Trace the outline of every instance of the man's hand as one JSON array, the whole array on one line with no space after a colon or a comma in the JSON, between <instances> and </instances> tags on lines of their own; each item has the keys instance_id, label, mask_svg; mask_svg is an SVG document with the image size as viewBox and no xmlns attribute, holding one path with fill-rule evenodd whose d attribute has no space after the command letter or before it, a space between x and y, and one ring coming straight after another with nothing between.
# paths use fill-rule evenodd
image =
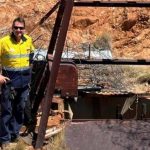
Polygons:
<instances>
[{"instance_id":1,"label":"man's hand","mask_svg":"<svg viewBox=\"0 0 150 150\"><path fill-rule=\"evenodd\" d=\"M0 84L3 84L7 82L7 81L11 81L10 80L9 78L2 75L0 75Z\"/></svg>"}]
</instances>

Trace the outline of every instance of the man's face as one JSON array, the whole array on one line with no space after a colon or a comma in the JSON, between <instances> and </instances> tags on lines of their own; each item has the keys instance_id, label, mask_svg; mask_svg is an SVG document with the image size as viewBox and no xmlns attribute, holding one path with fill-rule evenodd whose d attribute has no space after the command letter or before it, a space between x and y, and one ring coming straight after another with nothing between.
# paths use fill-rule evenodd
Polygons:
<instances>
[{"instance_id":1,"label":"man's face","mask_svg":"<svg viewBox=\"0 0 150 150\"><path fill-rule=\"evenodd\" d=\"M17 38L21 38L25 31L24 23L16 21L13 26L12 28L13 32L16 37Z\"/></svg>"}]
</instances>

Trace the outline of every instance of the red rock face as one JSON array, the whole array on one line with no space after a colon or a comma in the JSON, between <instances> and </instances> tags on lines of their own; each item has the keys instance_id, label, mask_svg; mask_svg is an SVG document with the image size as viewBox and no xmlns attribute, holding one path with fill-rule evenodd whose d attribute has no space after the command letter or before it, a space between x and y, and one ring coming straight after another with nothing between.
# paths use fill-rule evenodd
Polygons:
<instances>
[{"instance_id":1,"label":"red rock face","mask_svg":"<svg viewBox=\"0 0 150 150\"><path fill-rule=\"evenodd\" d=\"M83 7L77 8L77 7L73 9L73 14L71 19L66 41L69 47L73 47L77 50L79 48L81 43L91 43L91 44L95 41L97 37L101 36L101 34L106 33L111 36L112 42L112 52L114 57L120 58L143 58L148 59L150 54L149 47L150 39L150 12L149 8L104 8L81 8ZM55 12L51 17L46 20L42 26L35 28L39 21L54 5L56 0L37 0L39 1L33 0L32 1L26 0L0 0L0 13L1 11L0 20L1 24L0 25L0 37L7 33L11 31L11 24L13 19L17 16L22 16L25 18L27 26L27 32L30 33L32 32L31 36L35 39L38 38L38 40L34 43L38 47L42 47L47 48L49 43L50 35L51 31L53 27L55 17L57 16ZM33 33L33 29L35 29Z\"/></svg>"}]
</instances>

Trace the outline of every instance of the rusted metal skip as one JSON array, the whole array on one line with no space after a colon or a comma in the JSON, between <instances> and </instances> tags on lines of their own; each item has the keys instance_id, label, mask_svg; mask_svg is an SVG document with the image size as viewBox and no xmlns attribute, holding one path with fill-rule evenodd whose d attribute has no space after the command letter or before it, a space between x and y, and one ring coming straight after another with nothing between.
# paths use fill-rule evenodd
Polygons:
<instances>
[{"instance_id":1,"label":"rusted metal skip","mask_svg":"<svg viewBox=\"0 0 150 150\"><path fill-rule=\"evenodd\" d=\"M43 107L43 111L44 110L42 114L39 128L38 133L37 139L35 147L35 149L39 149L42 148L44 140L47 124L48 119L49 115L49 113L51 106L53 95L55 87L56 80L58 72L61 59L61 57L65 41L70 19L73 7L73 0L62 0L60 4L60 5L64 5L64 12L62 18L61 25L58 36L57 40L57 44L55 49L55 53L53 61L53 63L49 62L49 64L51 67L51 71L50 76L47 87L47 91L45 95Z\"/></svg>"},{"instance_id":2,"label":"rusted metal skip","mask_svg":"<svg viewBox=\"0 0 150 150\"><path fill-rule=\"evenodd\" d=\"M59 68L59 72L57 78L55 89L58 89L60 93L61 97L66 98L73 98L78 96L78 73L76 65L73 63L61 63Z\"/></svg>"}]
</instances>

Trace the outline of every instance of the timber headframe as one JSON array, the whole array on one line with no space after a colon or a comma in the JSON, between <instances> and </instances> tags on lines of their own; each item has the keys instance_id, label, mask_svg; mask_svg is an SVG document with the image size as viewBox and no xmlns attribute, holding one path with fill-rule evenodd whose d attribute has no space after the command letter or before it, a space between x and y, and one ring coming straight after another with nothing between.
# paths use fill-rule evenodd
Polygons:
<instances>
[{"instance_id":1,"label":"timber headframe","mask_svg":"<svg viewBox=\"0 0 150 150\"><path fill-rule=\"evenodd\" d=\"M53 96L55 88L56 80L59 69L59 64L60 66L62 52L63 50L69 24L73 7L146 7L150 8L150 2L144 1L146 2L126 1L90 1L81 1L65 0L61 0L57 2L57 3L45 16L40 22L39 24L42 24L58 7L58 10L53 30L51 38L48 49L48 58L49 62L50 74L49 80L47 86L47 91L44 98L44 102L42 115L38 131L38 134L36 142L35 149L37 149L42 148L44 140L47 124ZM146 65L150 65L150 60L100 60L92 61L88 60L81 60L84 64L90 63L97 64L119 64ZM52 61L51 56L54 53L54 56ZM79 61L77 60L73 60L77 63Z\"/></svg>"}]
</instances>

